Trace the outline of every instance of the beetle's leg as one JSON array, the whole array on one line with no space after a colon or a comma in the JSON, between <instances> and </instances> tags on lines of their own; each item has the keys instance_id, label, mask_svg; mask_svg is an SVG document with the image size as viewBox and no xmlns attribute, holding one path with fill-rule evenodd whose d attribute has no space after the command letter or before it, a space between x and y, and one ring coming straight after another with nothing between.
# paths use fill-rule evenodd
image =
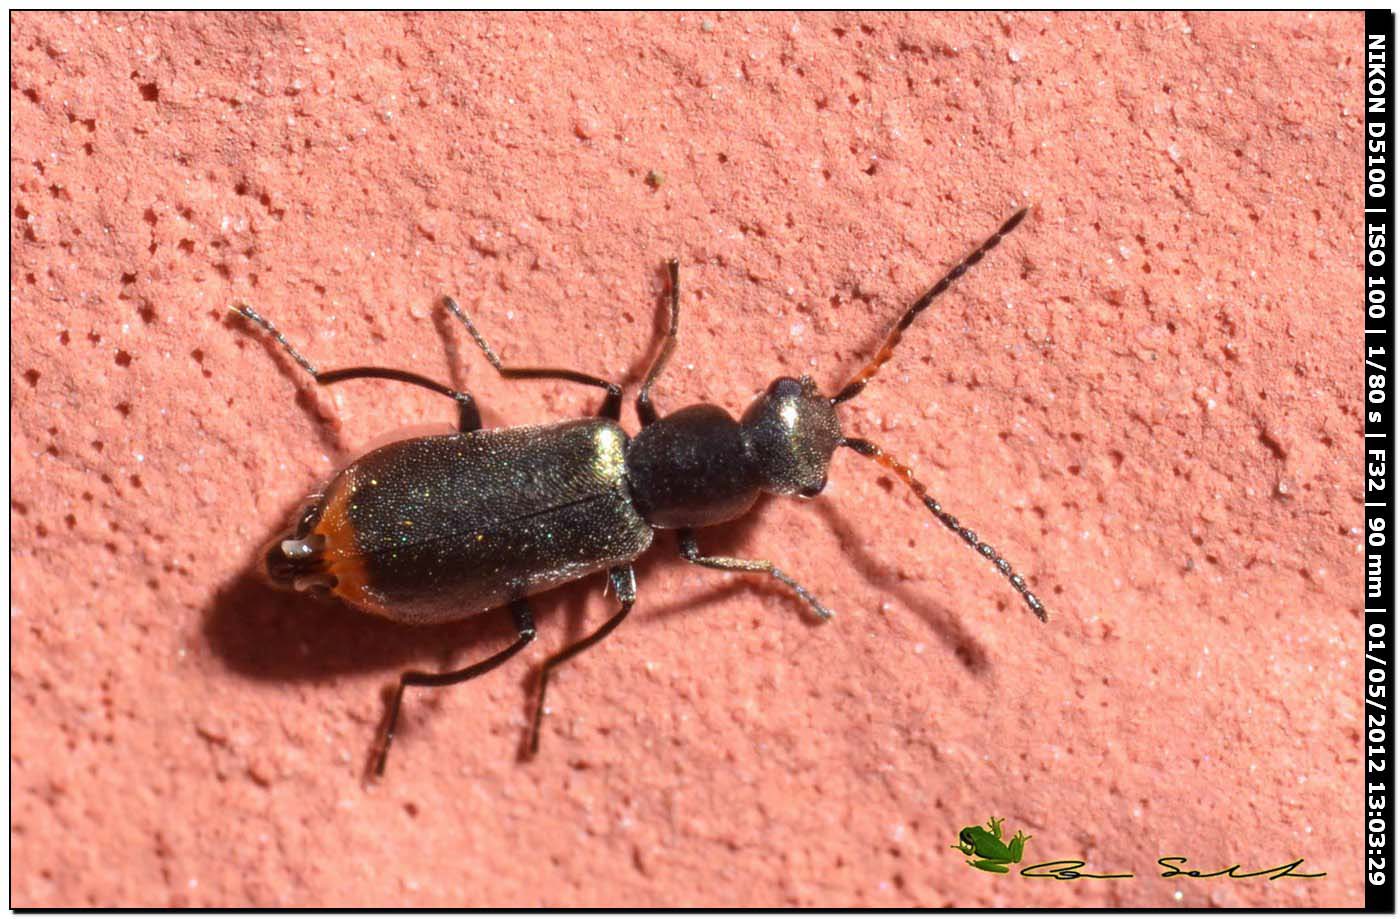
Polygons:
<instances>
[{"instance_id":1,"label":"beetle's leg","mask_svg":"<svg viewBox=\"0 0 1400 919\"><path fill-rule=\"evenodd\" d=\"M605 389L607 394L598 415L615 421L620 419L622 389L619 385L582 372L557 368L529 368L505 366L498 355L485 339L468 316L450 295L443 297L445 307L464 324L472 338L499 374L506 379L557 379Z\"/></svg>"},{"instance_id":2,"label":"beetle's leg","mask_svg":"<svg viewBox=\"0 0 1400 919\"><path fill-rule=\"evenodd\" d=\"M462 669L443 673L430 673L418 671L407 671L402 674L389 706L383 729L374 751L374 775L383 776L389 747L393 739L403 696L406 686L446 686L463 682L491 671L513 656L534 640L536 633L531 610L526 600L512 601L510 608L519 637L511 646L487 659Z\"/></svg>"},{"instance_id":3,"label":"beetle's leg","mask_svg":"<svg viewBox=\"0 0 1400 919\"><path fill-rule=\"evenodd\" d=\"M694 564L721 570L732 570L766 574L783 583L809 604L820 620L830 619L833 614L804 587L767 560L749 560L719 556L701 556L693 530L689 529L677 530L681 557Z\"/></svg>"},{"instance_id":4,"label":"beetle's leg","mask_svg":"<svg viewBox=\"0 0 1400 919\"><path fill-rule=\"evenodd\" d=\"M541 724L545 709L546 690L552 671L559 666L607 637L623 620L633 607L636 596L636 583L633 568L629 565L609 569L609 578L620 603L620 609L595 632L549 657L541 668L529 742L528 753L531 758L538 752Z\"/></svg>"},{"instance_id":5,"label":"beetle's leg","mask_svg":"<svg viewBox=\"0 0 1400 919\"><path fill-rule=\"evenodd\" d=\"M636 409L643 427L657 420L660 414L653 403L650 390L652 386L669 361L678 339L679 323L679 264L677 259L670 259L667 263L670 291L670 324L660 352L648 372L636 400Z\"/></svg>"},{"instance_id":6,"label":"beetle's leg","mask_svg":"<svg viewBox=\"0 0 1400 919\"><path fill-rule=\"evenodd\" d=\"M239 304L232 307L235 311L264 329L292 358L295 362L312 376L318 385L327 385L351 379L384 379L412 384L452 398L458 404L459 430L465 432L481 429L480 413L471 394L458 391L412 372L380 367L358 367L344 368L328 371L320 371L291 344L273 323L245 304Z\"/></svg>"}]
</instances>

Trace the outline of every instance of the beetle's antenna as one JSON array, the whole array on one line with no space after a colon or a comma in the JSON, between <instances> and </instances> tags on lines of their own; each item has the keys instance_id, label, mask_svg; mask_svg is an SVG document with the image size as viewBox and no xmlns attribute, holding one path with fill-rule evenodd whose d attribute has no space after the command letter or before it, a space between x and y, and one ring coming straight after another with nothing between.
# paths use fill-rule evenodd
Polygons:
<instances>
[{"instance_id":1,"label":"beetle's antenna","mask_svg":"<svg viewBox=\"0 0 1400 919\"><path fill-rule=\"evenodd\" d=\"M924 310L970 268L976 264L1022 221L1029 209L1023 207L1005 221L999 229L945 275L908 308L872 360L841 389L831 400L833 405L852 399L864 389L868 382L890 358L903 333Z\"/></svg>"},{"instance_id":2,"label":"beetle's antenna","mask_svg":"<svg viewBox=\"0 0 1400 919\"><path fill-rule=\"evenodd\" d=\"M261 315L250 306L243 303L237 303L230 306L230 310L243 316L265 330L293 359L296 363L313 377L320 377L319 372L311 362L299 353L272 322Z\"/></svg>"},{"instance_id":3,"label":"beetle's antenna","mask_svg":"<svg viewBox=\"0 0 1400 919\"><path fill-rule=\"evenodd\" d=\"M923 503L945 526L959 535L982 556L992 562L1022 596L1031 611L1043 622L1048 622L1048 615L1043 603L1030 591L1026 582L992 546L980 540L975 532L961 525L958 519L943 509L940 503L928 493L926 487L916 479L910 469L887 454L871 441L855 438L844 438L840 445L873 459L893 472L920 497Z\"/></svg>"}]
</instances>

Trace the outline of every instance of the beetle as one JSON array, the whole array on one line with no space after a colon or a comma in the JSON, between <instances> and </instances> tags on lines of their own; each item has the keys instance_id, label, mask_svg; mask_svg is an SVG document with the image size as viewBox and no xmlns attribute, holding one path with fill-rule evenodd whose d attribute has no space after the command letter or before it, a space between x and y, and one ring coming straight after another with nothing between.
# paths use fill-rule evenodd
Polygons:
<instances>
[{"instance_id":1,"label":"beetle","mask_svg":"<svg viewBox=\"0 0 1400 919\"><path fill-rule=\"evenodd\" d=\"M448 672L405 671L393 693L373 754L375 775L383 774L406 687L459 684L495 669L526 647L537 635L527 597L604 570L620 605L596 631L547 658L539 673L527 751L537 753L549 677L560 665L603 640L627 617L637 599L633 562L651 546L656 530L676 530L682 559L707 568L763 574L785 584L823 621L832 614L807 588L770 562L703 554L694 531L746 515L763 493L811 498L824 489L833 452L842 446L883 465L914 491L931 514L1003 573L1034 615L1048 622L1046 608L1006 559L941 506L907 467L868 440L844 436L835 408L859 395L884 364L916 317L1022 222L1028 210L1021 208L907 308L874 357L833 396L824 395L809 376L775 379L737 420L720 406L699 403L663 416L651 393L677 346L680 319L679 262L668 261L670 327L635 399L641 430L631 438L620 426L622 386L585 373L566 369L507 366L452 297L443 305L462 323L495 370L506 379L555 379L603 389L606 394L597 417L486 431L472 396L407 370L360 366L321 372L267 319L245 303L232 308L265 331L319 386L368 377L416 385L456 400L458 433L393 441L351 462L306 502L293 529L273 541L263 553L263 568L272 585L295 591L334 595L349 605L400 623L420 625L453 621L499 607L509 608L518 636L513 644L480 662Z\"/></svg>"}]
</instances>

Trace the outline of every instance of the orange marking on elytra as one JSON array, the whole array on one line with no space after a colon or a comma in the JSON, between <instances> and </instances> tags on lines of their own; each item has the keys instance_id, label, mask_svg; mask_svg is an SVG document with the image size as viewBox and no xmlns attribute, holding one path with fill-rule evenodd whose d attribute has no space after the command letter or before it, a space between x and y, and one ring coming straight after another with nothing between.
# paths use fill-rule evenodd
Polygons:
<instances>
[{"instance_id":1,"label":"orange marking on elytra","mask_svg":"<svg viewBox=\"0 0 1400 919\"><path fill-rule=\"evenodd\" d=\"M354 606L376 613L385 614L385 608L369 590L369 575L364 558L358 548L355 529L349 515L350 502L354 495L354 486L348 481L350 476L342 476L331 485L326 496L323 511L313 532L324 539L322 557L326 570L337 579L332 592Z\"/></svg>"}]
</instances>

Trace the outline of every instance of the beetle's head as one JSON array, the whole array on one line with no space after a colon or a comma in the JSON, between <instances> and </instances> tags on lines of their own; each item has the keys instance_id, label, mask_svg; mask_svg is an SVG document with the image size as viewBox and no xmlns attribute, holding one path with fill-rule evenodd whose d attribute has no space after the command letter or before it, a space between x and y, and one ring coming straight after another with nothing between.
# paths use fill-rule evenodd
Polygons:
<instances>
[{"instance_id":1,"label":"beetle's head","mask_svg":"<svg viewBox=\"0 0 1400 919\"><path fill-rule=\"evenodd\" d=\"M842 440L842 432L831 400L820 393L811 378L805 376L800 379L782 377L774 381L747 409L741 419L744 435L763 479L763 490L776 494L813 497L825 488L831 456Z\"/></svg>"}]
</instances>

